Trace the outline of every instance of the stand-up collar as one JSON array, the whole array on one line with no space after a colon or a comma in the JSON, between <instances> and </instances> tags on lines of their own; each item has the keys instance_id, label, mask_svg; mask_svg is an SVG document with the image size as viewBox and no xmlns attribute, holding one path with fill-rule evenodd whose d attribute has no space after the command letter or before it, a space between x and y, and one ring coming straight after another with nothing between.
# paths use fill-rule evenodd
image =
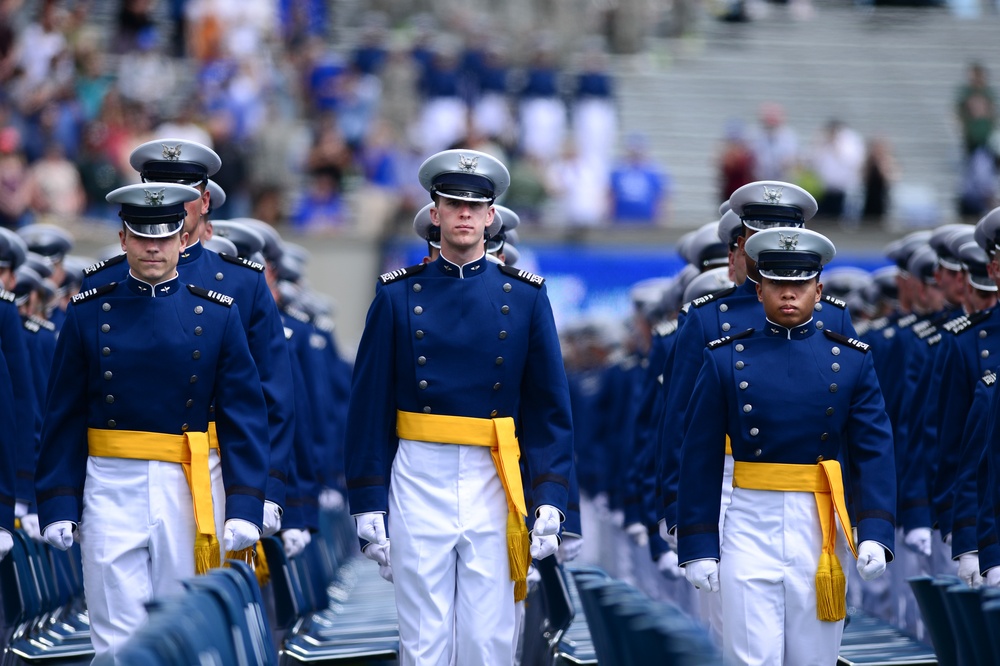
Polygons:
<instances>
[{"instance_id":1,"label":"stand-up collar","mask_svg":"<svg viewBox=\"0 0 1000 666\"><path fill-rule=\"evenodd\" d=\"M435 260L434 265L444 274L452 277L461 278L467 278L474 277L484 272L488 263L485 253L478 259L460 266L448 260L442 255Z\"/></svg>"},{"instance_id":2,"label":"stand-up collar","mask_svg":"<svg viewBox=\"0 0 1000 666\"><path fill-rule=\"evenodd\" d=\"M172 279L153 285L135 277L130 269L126 282L129 289L134 293L141 296L154 297L160 297L172 295L178 291L180 286L179 275L175 275Z\"/></svg>"}]
</instances>

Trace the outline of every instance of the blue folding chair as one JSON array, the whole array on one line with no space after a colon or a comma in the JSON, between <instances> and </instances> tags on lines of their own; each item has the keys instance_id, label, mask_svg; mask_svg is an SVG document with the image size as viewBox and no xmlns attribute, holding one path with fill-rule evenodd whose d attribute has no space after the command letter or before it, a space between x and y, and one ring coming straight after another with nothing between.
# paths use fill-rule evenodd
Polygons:
<instances>
[{"instance_id":1,"label":"blue folding chair","mask_svg":"<svg viewBox=\"0 0 1000 666\"><path fill-rule=\"evenodd\" d=\"M935 579L929 576L917 576L907 580L914 594L923 620L930 636L931 641L940 666L959 666L957 647L955 637L941 593L935 583Z\"/></svg>"}]
</instances>

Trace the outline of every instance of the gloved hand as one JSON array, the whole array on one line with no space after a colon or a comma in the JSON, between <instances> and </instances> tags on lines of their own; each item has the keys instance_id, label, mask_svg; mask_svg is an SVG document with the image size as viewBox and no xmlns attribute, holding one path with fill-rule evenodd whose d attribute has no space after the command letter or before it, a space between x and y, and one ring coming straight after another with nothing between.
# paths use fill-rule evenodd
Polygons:
<instances>
[{"instance_id":1,"label":"gloved hand","mask_svg":"<svg viewBox=\"0 0 1000 666\"><path fill-rule=\"evenodd\" d=\"M539 536L557 535L561 522L560 512L554 507L550 505L540 505L535 513L535 520L533 528L533 533Z\"/></svg>"},{"instance_id":2,"label":"gloved hand","mask_svg":"<svg viewBox=\"0 0 1000 666\"><path fill-rule=\"evenodd\" d=\"M20 501L15 501L15 507L14 512L15 518L20 518L27 514L29 509L28 504L24 502Z\"/></svg>"},{"instance_id":3,"label":"gloved hand","mask_svg":"<svg viewBox=\"0 0 1000 666\"><path fill-rule=\"evenodd\" d=\"M36 541L42 541L38 517L38 513L29 513L21 517L21 527L30 538Z\"/></svg>"},{"instance_id":4,"label":"gloved hand","mask_svg":"<svg viewBox=\"0 0 1000 666\"><path fill-rule=\"evenodd\" d=\"M252 546L260 539L261 533L259 529L254 524L242 519L230 519L225 522L224 528L223 547L226 552L243 550Z\"/></svg>"},{"instance_id":5,"label":"gloved hand","mask_svg":"<svg viewBox=\"0 0 1000 666\"><path fill-rule=\"evenodd\" d=\"M983 585L983 579L980 573L978 553L974 552L959 555L958 577L972 588L977 588Z\"/></svg>"},{"instance_id":6,"label":"gloved hand","mask_svg":"<svg viewBox=\"0 0 1000 666\"><path fill-rule=\"evenodd\" d=\"M390 541L386 541L386 543L381 545L370 543L365 546L361 553L368 559L374 561L381 566L389 564L389 549Z\"/></svg>"},{"instance_id":7,"label":"gloved hand","mask_svg":"<svg viewBox=\"0 0 1000 666\"><path fill-rule=\"evenodd\" d=\"M638 522L627 525L624 530L625 532L638 547L646 547L648 544L648 532L644 524Z\"/></svg>"},{"instance_id":8,"label":"gloved hand","mask_svg":"<svg viewBox=\"0 0 1000 666\"><path fill-rule=\"evenodd\" d=\"M319 505L322 509L335 511L340 510L345 506L345 501L343 496L338 490L331 488L322 488L318 499Z\"/></svg>"},{"instance_id":9,"label":"gloved hand","mask_svg":"<svg viewBox=\"0 0 1000 666\"><path fill-rule=\"evenodd\" d=\"M555 535L540 535L532 531L530 538L530 554L532 559L540 560L552 555L557 551L559 544L559 538Z\"/></svg>"},{"instance_id":10,"label":"gloved hand","mask_svg":"<svg viewBox=\"0 0 1000 666\"><path fill-rule=\"evenodd\" d=\"M985 584L990 587L1000 587L1000 566L989 569L986 573L985 577Z\"/></svg>"},{"instance_id":11,"label":"gloved hand","mask_svg":"<svg viewBox=\"0 0 1000 666\"><path fill-rule=\"evenodd\" d=\"M291 528L282 530L280 534L282 540L285 554L289 558L293 558L302 552L308 543L307 538L309 534L307 530L303 530Z\"/></svg>"},{"instance_id":12,"label":"gloved hand","mask_svg":"<svg viewBox=\"0 0 1000 666\"><path fill-rule=\"evenodd\" d=\"M3 560L6 555L13 549L13 538L10 532L4 529L0 528L0 560Z\"/></svg>"},{"instance_id":13,"label":"gloved hand","mask_svg":"<svg viewBox=\"0 0 1000 666\"><path fill-rule=\"evenodd\" d=\"M713 592L718 592L720 588L719 577L719 569L718 562L712 559L699 559L687 563L683 568L686 579L697 589Z\"/></svg>"},{"instance_id":14,"label":"gloved hand","mask_svg":"<svg viewBox=\"0 0 1000 666\"><path fill-rule=\"evenodd\" d=\"M575 535L568 534L564 534L557 550L557 561L561 564L571 561L577 558L582 550L583 542L583 538Z\"/></svg>"},{"instance_id":15,"label":"gloved hand","mask_svg":"<svg viewBox=\"0 0 1000 666\"><path fill-rule=\"evenodd\" d=\"M46 526L43 532L43 537L44 541L55 548L63 551L67 550L73 545L74 539L75 525L70 521L57 521Z\"/></svg>"},{"instance_id":16,"label":"gloved hand","mask_svg":"<svg viewBox=\"0 0 1000 666\"><path fill-rule=\"evenodd\" d=\"M679 578L685 575L684 569L678 566L678 558L676 552L671 550L661 554L657 561L657 567L661 574L668 578L673 579Z\"/></svg>"},{"instance_id":17,"label":"gloved hand","mask_svg":"<svg viewBox=\"0 0 1000 666\"><path fill-rule=\"evenodd\" d=\"M263 519L263 528L261 533L262 537L267 537L276 534L281 528L281 521L282 509L275 503L269 500L264 502Z\"/></svg>"},{"instance_id":18,"label":"gloved hand","mask_svg":"<svg viewBox=\"0 0 1000 666\"><path fill-rule=\"evenodd\" d=\"M862 542L858 547L857 569L863 580L868 581L873 580L883 574L886 568L886 559L884 547L875 541L867 540Z\"/></svg>"},{"instance_id":19,"label":"gloved hand","mask_svg":"<svg viewBox=\"0 0 1000 666\"><path fill-rule=\"evenodd\" d=\"M664 540L672 551L676 552L677 548L677 542L676 531L671 533L666 523L665 519L661 519L658 524L660 537Z\"/></svg>"},{"instance_id":20,"label":"gloved hand","mask_svg":"<svg viewBox=\"0 0 1000 666\"><path fill-rule=\"evenodd\" d=\"M360 538L379 545L384 545L386 542L386 535L384 518L384 514L380 512L372 512L368 513L363 513L356 516L357 535Z\"/></svg>"},{"instance_id":21,"label":"gloved hand","mask_svg":"<svg viewBox=\"0 0 1000 666\"><path fill-rule=\"evenodd\" d=\"M932 529L925 527L913 528L904 535L904 544L914 552L928 557L931 555L932 541Z\"/></svg>"}]
</instances>

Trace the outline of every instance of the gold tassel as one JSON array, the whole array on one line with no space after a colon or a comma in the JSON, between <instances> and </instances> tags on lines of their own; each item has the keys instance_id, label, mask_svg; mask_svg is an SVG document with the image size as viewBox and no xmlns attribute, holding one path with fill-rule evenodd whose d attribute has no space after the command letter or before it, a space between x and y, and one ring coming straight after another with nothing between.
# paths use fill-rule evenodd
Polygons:
<instances>
[{"instance_id":1,"label":"gold tassel","mask_svg":"<svg viewBox=\"0 0 1000 666\"><path fill-rule=\"evenodd\" d=\"M198 533L196 537L194 550L195 564L195 571L196 575L203 575L213 568L217 568L221 565L219 542L215 535Z\"/></svg>"},{"instance_id":2,"label":"gold tassel","mask_svg":"<svg viewBox=\"0 0 1000 666\"><path fill-rule=\"evenodd\" d=\"M817 611L817 618L822 621L835 622L846 618L846 581L839 561L835 554L824 552L820 556L819 564L816 575Z\"/></svg>"},{"instance_id":3,"label":"gold tassel","mask_svg":"<svg viewBox=\"0 0 1000 666\"><path fill-rule=\"evenodd\" d=\"M256 545L256 566L255 573L260 587L263 587L268 584L270 576L268 564L264 552L262 542L258 541Z\"/></svg>"},{"instance_id":4,"label":"gold tassel","mask_svg":"<svg viewBox=\"0 0 1000 666\"><path fill-rule=\"evenodd\" d=\"M530 561L529 551L530 545L528 533L524 520L517 511L509 511L508 516L507 535L510 579L515 582L515 601L523 600L526 596L527 590L526 578Z\"/></svg>"},{"instance_id":5,"label":"gold tassel","mask_svg":"<svg viewBox=\"0 0 1000 666\"><path fill-rule=\"evenodd\" d=\"M515 603L525 600L527 596L527 583L526 579L522 580L515 581L514 594L514 599Z\"/></svg>"}]
</instances>

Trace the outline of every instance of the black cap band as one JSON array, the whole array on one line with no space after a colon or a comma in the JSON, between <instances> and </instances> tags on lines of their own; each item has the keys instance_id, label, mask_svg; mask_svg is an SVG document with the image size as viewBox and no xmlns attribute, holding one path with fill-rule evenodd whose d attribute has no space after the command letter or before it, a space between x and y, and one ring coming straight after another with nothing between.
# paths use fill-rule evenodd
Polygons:
<instances>
[{"instance_id":1,"label":"black cap band","mask_svg":"<svg viewBox=\"0 0 1000 666\"><path fill-rule=\"evenodd\" d=\"M134 225L148 225L167 224L185 219L186 215L184 203L159 206L139 206L122 203L119 215L121 219Z\"/></svg>"},{"instance_id":2,"label":"black cap band","mask_svg":"<svg viewBox=\"0 0 1000 666\"><path fill-rule=\"evenodd\" d=\"M805 223L802 210L796 206L751 203L743 206L743 211L741 218L745 225L758 230L777 227L802 227Z\"/></svg>"},{"instance_id":3,"label":"black cap band","mask_svg":"<svg viewBox=\"0 0 1000 666\"><path fill-rule=\"evenodd\" d=\"M464 197L470 196L494 200L494 184L489 179L477 174L447 172L438 175L432 182L431 191L451 196Z\"/></svg>"},{"instance_id":4,"label":"black cap band","mask_svg":"<svg viewBox=\"0 0 1000 666\"><path fill-rule=\"evenodd\" d=\"M759 270L778 273L788 271L790 275L795 272L817 272L821 270L822 262L819 255L811 252L782 251L763 251L758 255L757 264Z\"/></svg>"},{"instance_id":5,"label":"black cap band","mask_svg":"<svg viewBox=\"0 0 1000 666\"><path fill-rule=\"evenodd\" d=\"M142 178L146 181L155 182L180 182L186 184L193 182L205 182L209 178L205 165L196 162L176 161L149 161L144 164L141 173Z\"/></svg>"}]
</instances>

